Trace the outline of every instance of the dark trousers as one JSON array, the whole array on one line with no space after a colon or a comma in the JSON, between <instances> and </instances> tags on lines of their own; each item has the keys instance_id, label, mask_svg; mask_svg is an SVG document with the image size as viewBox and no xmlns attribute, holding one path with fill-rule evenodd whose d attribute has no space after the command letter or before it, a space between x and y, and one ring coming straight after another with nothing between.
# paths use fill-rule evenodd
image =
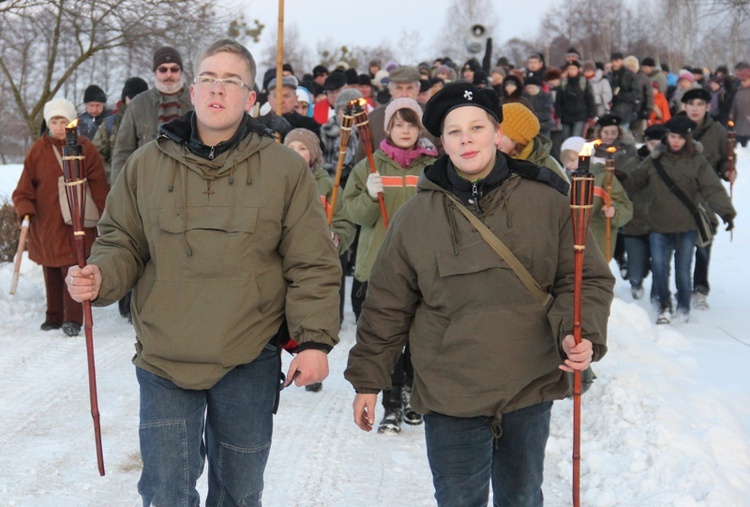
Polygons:
<instances>
[{"instance_id":1,"label":"dark trousers","mask_svg":"<svg viewBox=\"0 0 750 507\"><path fill-rule=\"evenodd\" d=\"M43 266L43 271L45 283L47 305L46 316L46 321L48 322L60 324L64 322L74 322L80 325L83 325L83 311L82 304L74 301L70 296L65 284L65 280L69 267L55 267Z\"/></svg>"},{"instance_id":2,"label":"dark trousers","mask_svg":"<svg viewBox=\"0 0 750 507\"><path fill-rule=\"evenodd\" d=\"M705 295L709 295L710 287L708 277L708 273L710 261L711 247L713 243L709 243L707 246L701 247L696 247L695 258L695 264L693 276L693 291L698 292Z\"/></svg>"}]
</instances>

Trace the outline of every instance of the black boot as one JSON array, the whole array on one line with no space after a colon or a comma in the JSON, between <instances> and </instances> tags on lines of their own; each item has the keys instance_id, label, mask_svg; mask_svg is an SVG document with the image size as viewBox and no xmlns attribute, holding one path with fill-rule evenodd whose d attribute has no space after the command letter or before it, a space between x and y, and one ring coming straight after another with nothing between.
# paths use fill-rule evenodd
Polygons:
<instances>
[{"instance_id":1,"label":"black boot","mask_svg":"<svg viewBox=\"0 0 750 507\"><path fill-rule=\"evenodd\" d=\"M422 414L417 413L412 407L410 402L412 390L412 386L404 385L402 391L403 420L406 423L410 425L418 425L422 424L423 420Z\"/></svg>"},{"instance_id":2,"label":"black boot","mask_svg":"<svg viewBox=\"0 0 750 507\"><path fill-rule=\"evenodd\" d=\"M387 434L396 434L400 433L403 413L402 409L401 386L395 386L390 389L383 390L383 406L385 410L384 416L379 425L378 429L378 433Z\"/></svg>"},{"instance_id":3,"label":"black boot","mask_svg":"<svg viewBox=\"0 0 750 507\"><path fill-rule=\"evenodd\" d=\"M81 325L75 322L67 321L62 324L62 329L67 336L74 337L79 335L81 329Z\"/></svg>"}]
</instances>

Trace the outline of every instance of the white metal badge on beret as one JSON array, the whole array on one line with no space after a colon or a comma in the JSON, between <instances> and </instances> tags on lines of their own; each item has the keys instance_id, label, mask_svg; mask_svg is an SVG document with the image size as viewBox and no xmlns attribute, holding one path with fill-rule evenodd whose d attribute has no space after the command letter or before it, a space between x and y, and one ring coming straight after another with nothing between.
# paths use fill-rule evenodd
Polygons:
<instances>
[{"instance_id":1,"label":"white metal badge on beret","mask_svg":"<svg viewBox=\"0 0 750 507\"><path fill-rule=\"evenodd\" d=\"M466 90L463 97L470 101L473 100L473 93L471 92L472 91Z\"/></svg>"}]
</instances>

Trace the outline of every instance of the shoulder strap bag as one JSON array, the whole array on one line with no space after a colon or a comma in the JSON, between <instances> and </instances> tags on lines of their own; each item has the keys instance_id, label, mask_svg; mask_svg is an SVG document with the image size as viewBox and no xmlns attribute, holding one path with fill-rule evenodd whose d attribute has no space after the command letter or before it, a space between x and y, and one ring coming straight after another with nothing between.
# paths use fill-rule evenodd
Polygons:
<instances>
[{"instance_id":1,"label":"shoulder strap bag","mask_svg":"<svg viewBox=\"0 0 750 507\"><path fill-rule=\"evenodd\" d=\"M504 243L456 198L452 195L446 194L449 200L454 203L489 245L511 268L526 288L544 307L548 307L553 299L552 295L545 291L518 259Z\"/></svg>"},{"instance_id":2,"label":"shoulder strap bag","mask_svg":"<svg viewBox=\"0 0 750 507\"><path fill-rule=\"evenodd\" d=\"M659 158L652 159L657 172L669 189L682 203L690 212L694 218L699 233L696 239L696 246L703 247L711 243L714 235L716 231L708 213L701 203L695 205L679 187L668 175L664 169Z\"/></svg>"}]
</instances>

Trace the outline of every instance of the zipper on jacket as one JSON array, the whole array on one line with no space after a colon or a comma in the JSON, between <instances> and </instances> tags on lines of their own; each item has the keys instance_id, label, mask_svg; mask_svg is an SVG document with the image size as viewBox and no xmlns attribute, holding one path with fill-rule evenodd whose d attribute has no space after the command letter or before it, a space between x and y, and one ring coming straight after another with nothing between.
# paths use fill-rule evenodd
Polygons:
<instances>
[{"instance_id":1,"label":"zipper on jacket","mask_svg":"<svg viewBox=\"0 0 750 507\"><path fill-rule=\"evenodd\" d=\"M472 196L476 209L477 213L482 213L482 210L479 203L480 199L480 196L478 191L477 182L473 182L472 185Z\"/></svg>"},{"instance_id":2,"label":"zipper on jacket","mask_svg":"<svg viewBox=\"0 0 750 507\"><path fill-rule=\"evenodd\" d=\"M210 149L210 151L208 157L209 160L213 160L215 155L215 146L212 146Z\"/></svg>"}]
</instances>

